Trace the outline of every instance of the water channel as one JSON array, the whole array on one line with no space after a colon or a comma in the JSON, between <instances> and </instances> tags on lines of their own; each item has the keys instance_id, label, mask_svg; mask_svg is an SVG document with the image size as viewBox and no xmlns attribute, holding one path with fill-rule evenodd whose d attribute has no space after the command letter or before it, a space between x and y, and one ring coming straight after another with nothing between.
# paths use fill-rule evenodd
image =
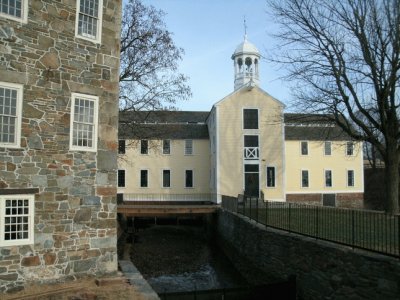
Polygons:
<instances>
[{"instance_id":1,"label":"water channel","mask_svg":"<svg viewBox=\"0 0 400 300\"><path fill-rule=\"evenodd\" d=\"M215 289L232 288L247 285L246 281L241 275L233 266L227 257L207 238L203 225L200 223L196 224L184 225L151 225L146 228L142 228L136 231L131 238L128 235L128 240L131 244L129 255L133 263L156 292L160 294L163 293Z\"/></svg>"}]
</instances>

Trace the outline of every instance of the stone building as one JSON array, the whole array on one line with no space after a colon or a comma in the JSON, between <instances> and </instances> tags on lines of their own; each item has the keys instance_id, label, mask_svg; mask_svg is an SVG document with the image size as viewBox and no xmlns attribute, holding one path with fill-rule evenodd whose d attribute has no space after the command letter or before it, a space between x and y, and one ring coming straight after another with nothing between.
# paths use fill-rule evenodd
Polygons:
<instances>
[{"instance_id":1,"label":"stone building","mask_svg":"<svg viewBox=\"0 0 400 300\"><path fill-rule=\"evenodd\" d=\"M122 0L11 0L1 1L0 10L0 293L18 290L28 283L53 281L83 274L105 274L117 271L116 230L116 190L119 56L121 13Z\"/></svg>"},{"instance_id":2,"label":"stone building","mask_svg":"<svg viewBox=\"0 0 400 300\"><path fill-rule=\"evenodd\" d=\"M328 115L293 114L284 112L285 105L259 87L259 64L260 54L256 47L246 39L236 47L232 57L234 64L234 91L213 105L209 112L177 112L173 111L151 112L125 112L121 114L119 135L121 156L119 162L118 193L123 195L125 201L209 201L220 202L223 195L235 197L240 193L272 201L287 201L321 205L348 207L362 207L364 187L362 143L354 141L338 127ZM129 126L132 120L135 126Z\"/></svg>"}]
</instances>

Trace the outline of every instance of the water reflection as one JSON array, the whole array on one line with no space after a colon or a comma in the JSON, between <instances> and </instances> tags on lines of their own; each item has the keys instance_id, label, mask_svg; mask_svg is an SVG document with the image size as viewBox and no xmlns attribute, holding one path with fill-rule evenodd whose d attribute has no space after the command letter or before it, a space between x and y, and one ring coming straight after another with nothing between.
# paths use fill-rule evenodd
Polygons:
<instances>
[{"instance_id":1,"label":"water reflection","mask_svg":"<svg viewBox=\"0 0 400 300\"><path fill-rule=\"evenodd\" d=\"M136 238L137 242L132 245L131 256L132 261L157 293L229 288L246 285L246 283L244 279L223 253L206 239L202 226L167 226L153 226L138 232Z\"/></svg>"}]
</instances>

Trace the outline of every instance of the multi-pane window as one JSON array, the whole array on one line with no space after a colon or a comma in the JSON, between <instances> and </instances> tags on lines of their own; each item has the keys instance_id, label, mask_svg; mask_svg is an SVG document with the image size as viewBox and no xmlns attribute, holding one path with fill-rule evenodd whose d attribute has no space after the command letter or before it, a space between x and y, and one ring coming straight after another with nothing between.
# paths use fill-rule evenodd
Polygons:
<instances>
[{"instance_id":1,"label":"multi-pane window","mask_svg":"<svg viewBox=\"0 0 400 300\"><path fill-rule=\"evenodd\" d=\"M34 204L33 206L34 199L34 195L9 195L5 196L0 196L0 244L7 246L14 245L33 244Z\"/></svg>"},{"instance_id":2,"label":"multi-pane window","mask_svg":"<svg viewBox=\"0 0 400 300\"><path fill-rule=\"evenodd\" d=\"M188 188L192 188L193 186L193 170L185 170L185 187Z\"/></svg>"},{"instance_id":3,"label":"multi-pane window","mask_svg":"<svg viewBox=\"0 0 400 300\"><path fill-rule=\"evenodd\" d=\"M141 140L140 143L140 153L144 155L147 155L148 153L148 140Z\"/></svg>"},{"instance_id":4,"label":"multi-pane window","mask_svg":"<svg viewBox=\"0 0 400 300\"><path fill-rule=\"evenodd\" d=\"M77 10L76 31L76 35L82 38L91 40L96 42L100 42L101 36L101 29L102 7L102 0L77 0Z\"/></svg>"},{"instance_id":5,"label":"multi-pane window","mask_svg":"<svg viewBox=\"0 0 400 300\"><path fill-rule=\"evenodd\" d=\"M330 170L325 170L325 187L332 187L332 171Z\"/></svg>"},{"instance_id":6,"label":"multi-pane window","mask_svg":"<svg viewBox=\"0 0 400 300\"><path fill-rule=\"evenodd\" d=\"M162 185L164 188L168 188L171 187L171 171L169 170L163 170L162 177Z\"/></svg>"},{"instance_id":7,"label":"multi-pane window","mask_svg":"<svg viewBox=\"0 0 400 300\"><path fill-rule=\"evenodd\" d=\"M302 170L301 173L301 186L304 188L309 187L309 171L307 170Z\"/></svg>"},{"instance_id":8,"label":"multi-pane window","mask_svg":"<svg viewBox=\"0 0 400 300\"><path fill-rule=\"evenodd\" d=\"M258 109L243 109L243 129L258 129Z\"/></svg>"},{"instance_id":9,"label":"multi-pane window","mask_svg":"<svg viewBox=\"0 0 400 300\"><path fill-rule=\"evenodd\" d=\"M7 147L19 147L20 143L21 112L22 92L22 85L11 84L7 83L0 82L0 146Z\"/></svg>"},{"instance_id":10,"label":"multi-pane window","mask_svg":"<svg viewBox=\"0 0 400 300\"><path fill-rule=\"evenodd\" d=\"M148 170L140 170L140 187L148 187Z\"/></svg>"},{"instance_id":11,"label":"multi-pane window","mask_svg":"<svg viewBox=\"0 0 400 300\"><path fill-rule=\"evenodd\" d=\"M267 187L275 187L275 167L269 167L268 165L267 170Z\"/></svg>"},{"instance_id":12,"label":"multi-pane window","mask_svg":"<svg viewBox=\"0 0 400 300\"><path fill-rule=\"evenodd\" d=\"M308 142L306 141L301 141L301 155L308 155Z\"/></svg>"},{"instance_id":13,"label":"multi-pane window","mask_svg":"<svg viewBox=\"0 0 400 300\"><path fill-rule=\"evenodd\" d=\"M125 187L125 170L118 170L118 187Z\"/></svg>"},{"instance_id":14,"label":"multi-pane window","mask_svg":"<svg viewBox=\"0 0 400 300\"><path fill-rule=\"evenodd\" d=\"M352 142L347 142L346 145L346 155L349 156L353 156L354 154L354 143Z\"/></svg>"},{"instance_id":15,"label":"multi-pane window","mask_svg":"<svg viewBox=\"0 0 400 300\"><path fill-rule=\"evenodd\" d=\"M124 140L119 140L118 145L118 153L121 154L125 154L126 148L126 141Z\"/></svg>"},{"instance_id":16,"label":"multi-pane window","mask_svg":"<svg viewBox=\"0 0 400 300\"><path fill-rule=\"evenodd\" d=\"M98 101L98 97L80 94L72 93L72 107L71 128L72 128L70 140L70 149L75 150L96 151L97 147L97 119Z\"/></svg>"},{"instance_id":17,"label":"multi-pane window","mask_svg":"<svg viewBox=\"0 0 400 300\"><path fill-rule=\"evenodd\" d=\"M0 0L0 17L3 16L7 18L26 23L27 22L28 0Z\"/></svg>"},{"instance_id":18,"label":"multi-pane window","mask_svg":"<svg viewBox=\"0 0 400 300\"><path fill-rule=\"evenodd\" d=\"M354 187L354 170L347 170L347 186L350 187Z\"/></svg>"},{"instance_id":19,"label":"multi-pane window","mask_svg":"<svg viewBox=\"0 0 400 300\"><path fill-rule=\"evenodd\" d=\"M163 146L162 144L163 150L163 154L168 155L170 154L171 148L171 141L169 140L163 140Z\"/></svg>"},{"instance_id":20,"label":"multi-pane window","mask_svg":"<svg viewBox=\"0 0 400 300\"><path fill-rule=\"evenodd\" d=\"M185 140L185 155L192 155L193 153L193 140L189 139L190 140Z\"/></svg>"},{"instance_id":21,"label":"multi-pane window","mask_svg":"<svg viewBox=\"0 0 400 300\"><path fill-rule=\"evenodd\" d=\"M324 148L324 154L327 156L331 155L332 151L331 150L331 142L329 141L325 141Z\"/></svg>"}]
</instances>

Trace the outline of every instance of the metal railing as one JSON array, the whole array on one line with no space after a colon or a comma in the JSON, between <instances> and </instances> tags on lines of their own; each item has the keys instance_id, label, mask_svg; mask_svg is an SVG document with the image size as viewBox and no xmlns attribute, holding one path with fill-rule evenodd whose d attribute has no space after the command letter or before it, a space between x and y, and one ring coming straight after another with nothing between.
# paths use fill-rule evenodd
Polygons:
<instances>
[{"instance_id":1,"label":"metal railing","mask_svg":"<svg viewBox=\"0 0 400 300\"><path fill-rule=\"evenodd\" d=\"M265 201L240 195L238 198L228 197L222 197L222 208L229 211L244 215L268 227L280 229L299 234L350 246L356 248L368 250L396 257L400 257L400 215L389 215L379 211L374 211L327 207L285 202L279 202Z\"/></svg>"},{"instance_id":2,"label":"metal railing","mask_svg":"<svg viewBox=\"0 0 400 300\"><path fill-rule=\"evenodd\" d=\"M244 158L247 159L259 159L259 147L244 147Z\"/></svg>"},{"instance_id":3,"label":"metal railing","mask_svg":"<svg viewBox=\"0 0 400 300\"><path fill-rule=\"evenodd\" d=\"M208 193L204 193L182 194L160 194L148 193L150 194L142 193L127 194L123 193L123 201L134 201L141 202L139 201L170 202L216 202L216 195Z\"/></svg>"}]
</instances>

